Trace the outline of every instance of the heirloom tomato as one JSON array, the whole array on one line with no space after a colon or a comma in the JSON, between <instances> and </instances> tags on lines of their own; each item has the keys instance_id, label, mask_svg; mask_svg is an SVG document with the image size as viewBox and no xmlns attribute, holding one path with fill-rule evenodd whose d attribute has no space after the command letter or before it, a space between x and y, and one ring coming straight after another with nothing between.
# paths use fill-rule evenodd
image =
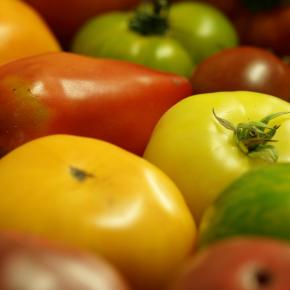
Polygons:
<instances>
[{"instance_id":1,"label":"heirloom tomato","mask_svg":"<svg viewBox=\"0 0 290 290\"><path fill-rule=\"evenodd\" d=\"M217 7L221 9L229 16L238 32L240 38L240 42L245 45L250 45L267 48L280 55L290 55L290 45L289 41L290 37L290 0L205 0L205 1L213 4Z\"/></svg>"},{"instance_id":2,"label":"heirloom tomato","mask_svg":"<svg viewBox=\"0 0 290 290\"><path fill-rule=\"evenodd\" d=\"M175 285L169 290L288 290L290 281L289 271L290 263L290 248L289 243L283 242L273 239L240 236L236 238L231 239L218 243L199 252L188 261L173 283Z\"/></svg>"},{"instance_id":3,"label":"heirloom tomato","mask_svg":"<svg viewBox=\"0 0 290 290\"><path fill-rule=\"evenodd\" d=\"M54 135L40 138L24 144L0 159L0 228L29 232L89 250L104 257L122 273L135 290L153 290L164 289L169 279L176 272L183 261L191 252L194 244L196 227L191 214L178 188L161 170L142 158L107 142L91 138L63 135Z\"/></svg>"},{"instance_id":4,"label":"heirloom tomato","mask_svg":"<svg viewBox=\"0 0 290 290\"><path fill-rule=\"evenodd\" d=\"M121 59L145 65L160 70L174 73L188 77L190 76L195 65L212 54L225 48L236 46L238 41L235 30L229 20L218 10L213 7L203 3L193 2L180 2L168 7L166 4L167 1L157 0L153 7L146 5L142 6L134 12L113 12L102 15L92 19L80 28L80 30L76 35L72 47L72 51L91 56Z\"/></svg>"},{"instance_id":5,"label":"heirloom tomato","mask_svg":"<svg viewBox=\"0 0 290 290\"><path fill-rule=\"evenodd\" d=\"M0 67L0 155L3 155L21 144L38 137L46 135L64 133L99 138L118 145L137 154L142 155L154 126L164 112L178 101L187 96L191 95L192 89L188 80L180 76L157 72L142 66L122 61L105 59L95 59L63 52L59 52L23 59Z\"/></svg>"},{"instance_id":6,"label":"heirloom tomato","mask_svg":"<svg viewBox=\"0 0 290 290\"><path fill-rule=\"evenodd\" d=\"M142 0L24 0L27 2L40 12L43 17L44 17L59 39L66 49L69 45L71 39L81 25L88 19L104 12L114 10L128 9L138 5L136 4Z\"/></svg>"},{"instance_id":7,"label":"heirloom tomato","mask_svg":"<svg viewBox=\"0 0 290 290\"><path fill-rule=\"evenodd\" d=\"M290 69L284 62L272 53L266 50L260 48L247 46L241 46L236 48L226 49L208 58L199 65L195 70L191 79L194 94L206 93L210 92L233 91L241 90L248 91L254 91L274 95L286 100L290 100Z\"/></svg>"},{"instance_id":8,"label":"heirloom tomato","mask_svg":"<svg viewBox=\"0 0 290 290\"><path fill-rule=\"evenodd\" d=\"M3 290L92 290L129 290L125 282L120 275L117 270L104 259L93 254L50 241L30 234L19 232L4 231L0 233L0 289Z\"/></svg>"},{"instance_id":9,"label":"heirloom tomato","mask_svg":"<svg viewBox=\"0 0 290 290\"><path fill-rule=\"evenodd\" d=\"M195 95L182 100L171 108L161 117L154 130L144 155L147 159L156 165L169 175L183 193L192 212L196 219L199 220L203 212L227 185L246 171L254 167L274 162L286 162L290 161L290 104L284 100L268 95L253 92L241 91L242 92L223 92ZM272 139L278 141L272 143Z\"/></svg>"},{"instance_id":10,"label":"heirloom tomato","mask_svg":"<svg viewBox=\"0 0 290 290\"><path fill-rule=\"evenodd\" d=\"M251 236L270 237L275 239L286 240L289 244L290 238L290 226L288 222L290 219L290 162L284 162L261 167L248 171L238 178L228 186L226 188L206 211L202 218L199 235L199 247L205 247L210 245L233 237L242 236Z\"/></svg>"},{"instance_id":11,"label":"heirloom tomato","mask_svg":"<svg viewBox=\"0 0 290 290\"><path fill-rule=\"evenodd\" d=\"M59 51L60 47L57 41L41 17L30 6L19 0L0 0L0 64L24 57L51 51Z\"/></svg>"},{"instance_id":12,"label":"heirloom tomato","mask_svg":"<svg viewBox=\"0 0 290 290\"><path fill-rule=\"evenodd\" d=\"M266 48L271 50L280 55L290 55L290 5L284 7L280 7L272 10L256 13L246 11L240 14L234 19L234 23L243 44L258 46Z\"/></svg>"}]
</instances>

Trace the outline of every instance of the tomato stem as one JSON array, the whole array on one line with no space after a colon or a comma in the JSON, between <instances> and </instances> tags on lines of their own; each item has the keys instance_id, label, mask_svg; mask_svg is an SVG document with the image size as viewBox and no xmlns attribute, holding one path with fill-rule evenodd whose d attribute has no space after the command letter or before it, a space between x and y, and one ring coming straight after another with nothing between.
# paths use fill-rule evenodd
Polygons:
<instances>
[{"instance_id":1,"label":"tomato stem","mask_svg":"<svg viewBox=\"0 0 290 290\"><path fill-rule=\"evenodd\" d=\"M129 28L134 31L140 34L145 35L161 35L165 34L168 28L168 20L169 0L153 0L151 5L142 5L138 8L133 16L129 22Z\"/></svg>"},{"instance_id":2,"label":"tomato stem","mask_svg":"<svg viewBox=\"0 0 290 290\"><path fill-rule=\"evenodd\" d=\"M272 139L276 133L280 126L280 125L269 126L268 123L273 119L286 114L289 114L290 112L280 112L269 115L265 117L259 121L253 121L245 123L240 123L236 126L229 121L218 116L217 115L213 109L214 116L219 123L220 124L227 129L232 130L238 147L242 152L252 158L257 158L265 160L271 162L276 162L278 159L278 153L276 149L273 145L267 143L272 142L278 142Z\"/></svg>"}]
</instances>

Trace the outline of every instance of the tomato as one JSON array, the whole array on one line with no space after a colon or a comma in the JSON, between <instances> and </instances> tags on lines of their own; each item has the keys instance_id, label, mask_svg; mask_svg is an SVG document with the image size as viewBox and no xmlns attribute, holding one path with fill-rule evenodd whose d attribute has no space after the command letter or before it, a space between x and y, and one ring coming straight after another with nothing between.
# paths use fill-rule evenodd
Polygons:
<instances>
[{"instance_id":1,"label":"tomato","mask_svg":"<svg viewBox=\"0 0 290 290\"><path fill-rule=\"evenodd\" d=\"M290 115L274 116L270 119L269 128L264 132L264 128L259 126L266 126L266 121L259 123L248 123L260 121L268 115L280 112L290 112L290 104L284 100L268 95L252 92L243 91L241 92L224 92L194 95L179 102L167 111L156 125L144 154L145 158L163 170L177 185L184 195L195 218L199 220L203 212L227 185L243 173L254 167L274 162L285 162L290 161ZM279 141L272 144L265 140L273 139ZM282 125L277 129L274 125Z\"/></svg>"},{"instance_id":2,"label":"tomato","mask_svg":"<svg viewBox=\"0 0 290 290\"><path fill-rule=\"evenodd\" d=\"M194 94L223 91L232 91L239 90L254 91L274 95L282 98L286 100L290 100L290 71L288 66L281 60L273 54L263 49L252 47L245 47L241 46L236 48L226 49L208 58L197 67L191 79Z\"/></svg>"},{"instance_id":3,"label":"tomato","mask_svg":"<svg viewBox=\"0 0 290 290\"><path fill-rule=\"evenodd\" d=\"M62 52L42 55L10 63L0 68L0 156L5 154L16 147L32 139L49 134L64 133L99 138L118 145L137 154L142 155L154 126L164 112L178 101L191 94L192 89L188 80L179 76L157 72L141 66L121 61L105 59L95 59Z\"/></svg>"},{"instance_id":4,"label":"tomato","mask_svg":"<svg viewBox=\"0 0 290 290\"><path fill-rule=\"evenodd\" d=\"M178 276L173 286L170 290L228 290L260 290L264 289L271 290L288 290L288 286L290 282L289 270L290 264L290 250L289 243L279 241L275 239L239 236L219 243L199 252L188 261Z\"/></svg>"},{"instance_id":5,"label":"tomato","mask_svg":"<svg viewBox=\"0 0 290 290\"><path fill-rule=\"evenodd\" d=\"M134 7L141 0L71 0L24 0L40 12L49 24L65 48L69 46L71 39L81 25L87 20L92 17L107 11L122 9L128 9Z\"/></svg>"},{"instance_id":6,"label":"tomato","mask_svg":"<svg viewBox=\"0 0 290 290\"><path fill-rule=\"evenodd\" d=\"M201 223L199 234L199 247L205 247L211 244L231 238L241 236L249 236L266 237L276 239L284 240L289 243L290 239L290 227L287 222L290 218L290 162L284 162L265 166L251 170L239 177L224 190L210 207L206 210Z\"/></svg>"},{"instance_id":7,"label":"tomato","mask_svg":"<svg viewBox=\"0 0 290 290\"><path fill-rule=\"evenodd\" d=\"M126 60L145 65L163 71L171 72L188 77L190 76L195 65L212 54L225 48L232 47L237 45L237 38L236 33L232 25L225 16L213 7L200 3L181 2L172 5L167 12L167 6L162 6L163 1L155 1L155 7L147 6L131 13L112 12L94 18L80 28L73 42L72 51L82 54L99 57L106 57Z\"/></svg>"},{"instance_id":8,"label":"tomato","mask_svg":"<svg viewBox=\"0 0 290 290\"><path fill-rule=\"evenodd\" d=\"M0 160L0 182L1 186L0 205L0 228L8 228L29 232L89 250L104 257L124 275L136 290L164 289L169 278L175 273L182 262L191 252L195 238L195 224L188 208L180 192L173 182L159 169L142 158L109 143L95 139L66 135L52 135L34 140L19 147Z\"/></svg>"},{"instance_id":9,"label":"tomato","mask_svg":"<svg viewBox=\"0 0 290 290\"><path fill-rule=\"evenodd\" d=\"M14 290L18 289L25 290L30 290L34 289L41 290L54 290L58 289L67 290L79 289L94 290L127 290L129 289L115 268L102 258L79 250L70 248L65 245L60 245L44 239L27 234L16 232L5 232L0 232L0 284L1 290Z\"/></svg>"},{"instance_id":10,"label":"tomato","mask_svg":"<svg viewBox=\"0 0 290 290\"><path fill-rule=\"evenodd\" d=\"M59 51L60 47L57 41L41 17L29 6L21 1L15 0L0 0L0 64L24 57L51 51Z\"/></svg>"},{"instance_id":11,"label":"tomato","mask_svg":"<svg viewBox=\"0 0 290 290\"><path fill-rule=\"evenodd\" d=\"M199 0L213 5L224 12L230 19L237 31L242 45L251 45L265 48L274 51L276 54L284 56L290 55L290 45L288 40L290 37L290 0L209 0Z\"/></svg>"},{"instance_id":12,"label":"tomato","mask_svg":"<svg viewBox=\"0 0 290 290\"><path fill-rule=\"evenodd\" d=\"M285 6L268 11L260 12L255 14L250 12L246 12L242 13L234 19L235 26L239 33L242 43L252 45L263 47L273 50L276 53L280 55L290 55L290 44L288 40L290 39L290 6Z\"/></svg>"},{"instance_id":13,"label":"tomato","mask_svg":"<svg viewBox=\"0 0 290 290\"><path fill-rule=\"evenodd\" d=\"M195 1L204 2L214 6L228 15L231 15L241 8L241 4L239 0L189 0L193 2ZM172 0L173 2L177 2L177 1L181 2L185 0Z\"/></svg>"}]
</instances>

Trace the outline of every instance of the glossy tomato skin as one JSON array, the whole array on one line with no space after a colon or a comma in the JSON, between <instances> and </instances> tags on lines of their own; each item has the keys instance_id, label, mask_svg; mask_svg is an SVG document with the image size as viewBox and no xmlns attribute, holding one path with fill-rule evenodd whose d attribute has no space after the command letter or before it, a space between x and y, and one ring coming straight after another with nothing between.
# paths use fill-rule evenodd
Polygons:
<instances>
[{"instance_id":1,"label":"glossy tomato skin","mask_svg":"<svg viewBox=\"0 0 290 290\"><path fill-rule=\"evenodd\" d=\"M67 53L53 53L17 61L1 67L0 72L0 101L1 105L0 124L0 150L2 155L23 143L34 138L50 134L64 133L98 138L111 142L137 154L142 154L155 124L167 109L183 98L189 96L192 90L190 83L187 79L174 75L162 73L137 65L125 62L105 59L95 59Z\"/></svg>"},{"instance_id":2,"label":"glossy tomato skin","mask_svg":"<svg viewBox=\"0 0 290 290\"><path fill-rule=\"evenodd\" d=\"M70 0L24 0L28 3L40 12L40 13L45 19L53 30L65 48L69 47L72 38L82 24L90 18L102 13L114 10L130 9L138 4L141 0ZM65 11L65 13L60 13L60 11Z\"/></svg>"},{"instance_id":3,"label":"glossy tomato skin","mask_svg":"<svg viewBox=\"0 0 290 290\"><path fill-rule=\"evenodd\" d=\"M233 47L237 45L238 41L236 32L233 26L227 18L218 10L213 7L203 3L193 2L179 2L170 6L168 14L168 29L162 33L149 33L145 35L130 28L130 22L135 13L134 11L125 13L117 12L108 13L94 18L82 26L74 39L72 46L72 51L82 54L98 57L104 57L121 59L141 64L163 71L174 73L188 77L190 76L195 65L210 55L225 48Z\"/></svg>"},{"instance_id":4,"label":"glossy tomato skin","mask_svg":"<svg viewBox=\"0 0 290 290\"><path fill-rule=\"evenodd\" d=\"M273 95L288 100L290 99L290 71L288 66L281 60L273 54L263 49L252 47L241 46L236 48L228 49L222 51L208 58L197 67L193 74L191 81L194 94L223 91L235 91L239 90L252 91Z\"/></svg>"},{"instance_id":5,"label":"glossy tomato skin","mask_svg":"<svg viewBox=\"0 0 290 290\"><path fill-rule=\"evenodd\" d=\"M121 276L115 268L102 258L92 254L78 250L37 237L31 235L18 232L5 231L0 233L0 284L1 290L17 290L15 289L28 290L34 289L41 290L75 290L79 289L88 290L130 290Z\"/></svg>"},{"instance_id":6,"label":"glossy tomato skin","mask_svg":"<svg viewBox=\"0 0 290 290\"><path fill-rule=\"evenodd\" d=\"M15 0L0 0L0 64L1 64L20 58L52 51L59 51L60 47L56 39L40 15L29 6L21 1Z\"/></svg>"},{"instance_id":7,"label":"glossy tomato skin","mask_svg":"<svg viewBox=\"0 0 290 290\"><path fill-rule=\"evenodd\" d=\"M173 182L159 169L142 158L109 143L95 139L68 135L55 135L44 137L24 144L0 159L0 228L10 228L33 233L74 246L86 249L104 257L121 272L135 290L162 290L183 261L191 252L194 245L196 230L194 221L180 192Z\"/></svg>"},{"instance_id":8,"label":"glossy tomato skin","mask_svg":"<svg viewBox=\"0 0 290 290\"><path fill-rule=\"evenodd\" d=\"M235 140L233 131L226 128L218 122L213 113L213 108L218 116L229 121L236 126L240 123L246 123L252 121L259 121L268 115L279 112L290 112L290 106L288 102L273 96L247 91L235 91L231 92L222 92L194 95L179 102L167 111L161 118L154 129L143 156L164 171L177 185L184 195L195 218L199 221L204 211L216 198L225 187L240 175L254 167L269 163L260 159L251 158L240 150ZM279 141L274 145L279 153L278 162L290 162L290 141L288 137L290 133L290 122L289 115L285 115L270 121L271 125L281 125L277 131L274 139Z\"/></svg>"}]
</instances>

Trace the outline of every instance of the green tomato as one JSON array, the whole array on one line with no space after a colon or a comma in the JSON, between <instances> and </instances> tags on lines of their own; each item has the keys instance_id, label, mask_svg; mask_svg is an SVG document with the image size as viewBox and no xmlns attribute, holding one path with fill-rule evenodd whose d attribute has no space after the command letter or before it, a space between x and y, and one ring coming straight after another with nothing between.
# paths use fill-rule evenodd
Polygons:
<instances>
[{"instance_id":1,"label":"green tomato","mask_svg":"<svg viewBox=\"0 0 290 290\"><path fill-rule=\"evenodd\" d=\"M206 4L190 2L181 2L171 6L169 11L164 11L164 7L160 9L159 14L150 6L144 6L142 9L135 12L112 12L98 16L92 19L82 27L75 37L72 47L72 51L78 53L96 57L114 58L133 62L139 64L145 65L151 68L190 77L195 66L204 59L213 54L223 49L236 46L238 42L236 32L227 18L220 12L214 8Z\"/></svg>"}]
</instances>

